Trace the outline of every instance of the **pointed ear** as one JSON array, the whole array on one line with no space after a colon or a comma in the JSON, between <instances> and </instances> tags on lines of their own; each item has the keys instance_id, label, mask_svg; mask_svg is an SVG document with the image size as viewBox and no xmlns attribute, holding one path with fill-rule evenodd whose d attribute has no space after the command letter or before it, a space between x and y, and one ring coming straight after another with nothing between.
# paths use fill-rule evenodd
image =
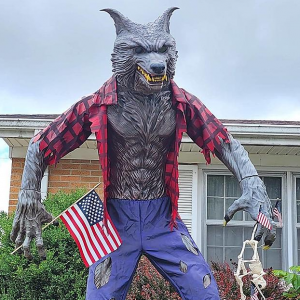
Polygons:
<instances>
[{"instance_id":1,"label":"pointed ear","mask_svg":"<svg viewBox=\"0 0 300 300\"><path fill-rule=\"evenodd\" d=\"M163 15L158 18L154 23L159 25L160 28L164 31L168 33L170 33L170 29L169 27L170 23L170 19L172 15L172 14L175 10L180 9L177 7L172 7L168 9L163 13Z\"/></svg>"},{"instance_id":2,"label":"pointed ear","mask_svg":"<svg viewBox=\"0 0 300 300\"><path fill-rule=\"evenodd\" d=\"M104 11L110 14L115 23L116 30L116 34L118 35L123 31L130 31L130 28L134 23L127 18L119 12L117 10L111 9L107 8L109 9L103 9L99 11Z\"/></svg>"}]
</instances>

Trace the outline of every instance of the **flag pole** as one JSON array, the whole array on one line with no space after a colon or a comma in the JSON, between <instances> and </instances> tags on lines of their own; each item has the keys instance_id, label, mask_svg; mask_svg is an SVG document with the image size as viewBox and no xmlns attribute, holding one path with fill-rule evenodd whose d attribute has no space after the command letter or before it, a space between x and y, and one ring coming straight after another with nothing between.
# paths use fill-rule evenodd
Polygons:
<instances>
[{"instance_id":1,"label":"flag pole","mask_svg":"<svg viewBox=\"0 0 300 300\"><path fill-rule=\"evenodd\" d=\"M42 231L52 224L64 213L73 205L77 203L81 200L93 190L97 188L100 184L99 182L98 184L97 184L85 194L77 200L75 202L62 212L50 222L42 228ZM23 245L21 245L17 248L13 250L15 251L11 252L11 255L18 251Z\"/></svg>"}]
</instances>

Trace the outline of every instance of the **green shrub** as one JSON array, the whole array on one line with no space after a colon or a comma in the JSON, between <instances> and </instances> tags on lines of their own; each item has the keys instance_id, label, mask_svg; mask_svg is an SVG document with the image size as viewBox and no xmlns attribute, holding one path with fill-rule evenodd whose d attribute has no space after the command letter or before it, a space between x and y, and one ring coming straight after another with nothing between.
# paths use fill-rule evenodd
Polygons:
<instances>
[{"instance_id":1,"label":"green shrub","mask_svg":"<svg viewBox=\"0 0 300 300\"><path fill-rule=\"evenodd\" d=\"M286 298L291 299L300 299L300 266L294 266L290 268L290 272L286 272L282 270L274 270L273 273L280 278L283 278L286 284L289 289L285 292L283 294Z\"/></svg>"},{"instance_id":2,"label":"green shrub","mask_svg":"<svg viewBox=\"0 0 300 300\"><path fill-rule=\"evenodd\" d=\"M22 256L17 254L11 255L14 246L9 239L9 234L11 230L13 217L8 217L3 211L0 215L0 241L1 245L0 252L0 299L7 300L56 300L54 299L64 300L85 299L87 271L82 262L76 245L65 227L60 221L60 227L51 226L46 229L43 235L45 245L47 249L47 260L41 261L38 257L36 249L34 246L32 251L34 259L30 262ZM47 208L53 215L57 215L74 202L85 192L80 190L69 195L61 193L50 196L44 203Z\"/></svg>"}]
</instances>

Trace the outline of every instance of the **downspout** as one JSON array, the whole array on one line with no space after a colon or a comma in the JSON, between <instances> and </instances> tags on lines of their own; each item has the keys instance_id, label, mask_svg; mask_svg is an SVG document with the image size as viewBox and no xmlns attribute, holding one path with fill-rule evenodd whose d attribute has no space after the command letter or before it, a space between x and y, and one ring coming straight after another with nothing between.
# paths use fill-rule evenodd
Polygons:
<instances>
[{"instance_id":1,"label":"downspout","mask_svg":"<svg viewBox=\"0 0 300 300\"><path fill-rule=\"evenodd\" d=\"M47 198L48 184L48 176L49 170L48 172L48 167L47 167L44 173L44 175L41 182L41 197L42 201L46 199Z\"/></svg>"}]
</instances>

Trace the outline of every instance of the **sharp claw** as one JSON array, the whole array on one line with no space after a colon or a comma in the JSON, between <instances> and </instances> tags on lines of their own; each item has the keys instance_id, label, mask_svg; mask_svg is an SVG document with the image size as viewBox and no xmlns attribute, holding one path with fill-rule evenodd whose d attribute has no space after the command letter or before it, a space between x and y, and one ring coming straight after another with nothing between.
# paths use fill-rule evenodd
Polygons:
<instances>
[{"instance_id":1,"label":"sharp claw","mask_svg":"<svg viewBox=\"0 0 300 300\"><path fill-rule=\"evenodd\" d=\"M24 252L24 256L29 260L32 260L33 258L32 254L30 252L29 248L25 247L23 247Z\"/></svg>"},{"instance_id":2,"label":"sharp claw","mask_svg":"<svg viewBox=\"0 0 300 300\"><path fill-rule=\"evenodd\" d=\"M230 220L230 219L227 214L226 214L223 221L223 226L226 226Z\"/></svg>"},{"instance_id":3,"label":"sharp claw","mask_svg":"<svg viewBox=\"0 0 300 300\"><path fill-rule=\"evenodd\" d=\"M38 252L39 255L42 260L45 260L46 258L46 251L43 246L37 246Z\"/></svg>"},{"instance_id":4,"label":"sharp claw","mask_svg":"<svg viewBox=\"0 0 300 300\"><path fill-rule=\"evenodd\" d=\"M57 220L53 222L53 225L57 227L58 225L59 227L59 222Z\"/></svg>"}]
</instances>

